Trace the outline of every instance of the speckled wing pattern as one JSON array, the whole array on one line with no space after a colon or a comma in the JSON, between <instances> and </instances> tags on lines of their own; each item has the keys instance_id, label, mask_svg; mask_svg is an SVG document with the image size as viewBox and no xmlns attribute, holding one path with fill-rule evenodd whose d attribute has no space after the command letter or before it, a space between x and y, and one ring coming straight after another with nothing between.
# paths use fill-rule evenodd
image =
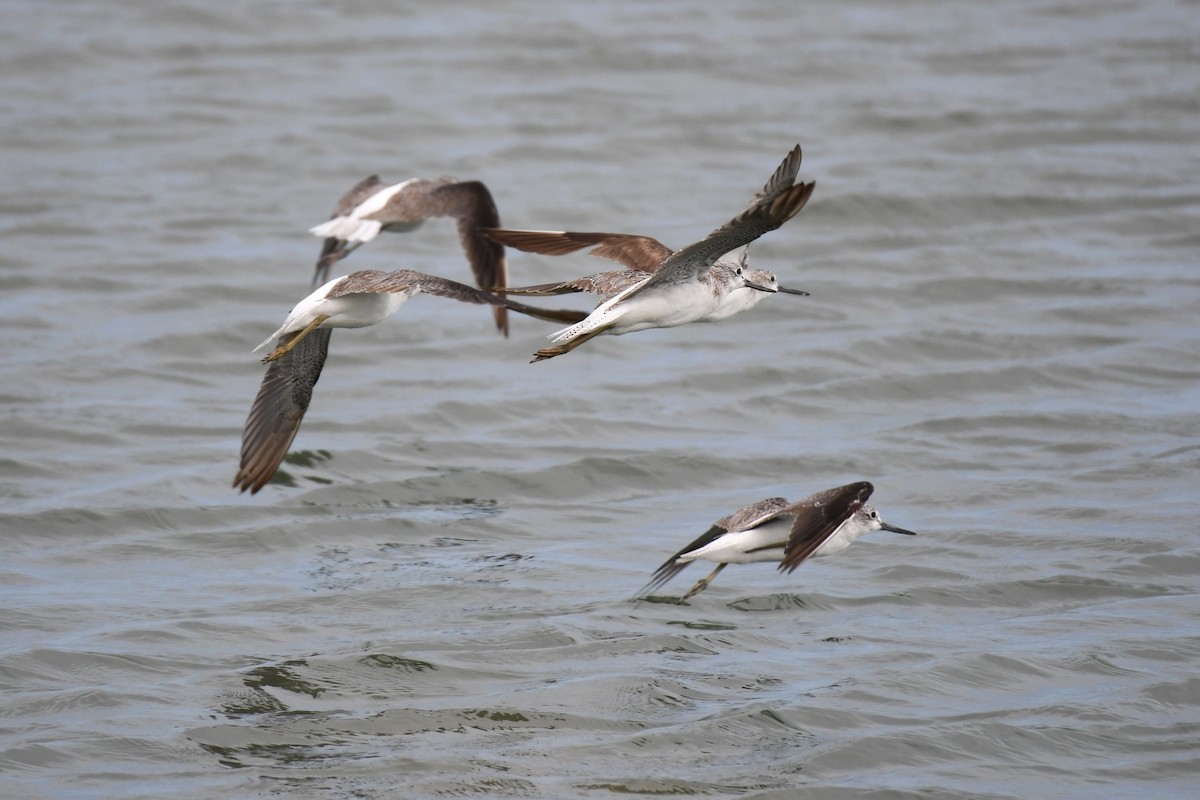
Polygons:
<instances>
[{"instance_id":1,"label":"speckled wing pattern","mask_svg":"<svg viewBox=\"0 0 1200 800\"><path fill-rule=\"evenodd\" d=\"M789 505L786 499L777 497L765 499L743 508L717 521L703 534L674 554L653 573L651 581L639 591L639 595L644 595L660 588L693 562L676 563L679 557L704 547L727 533L750 530L764 524L788 511Z\"/></svg>"},{"instance_id":2,"label":"speckled wing pattern","mask_svg":"<svg viewBox=\"0 0 1200 800\"><path fill-rule=\"evenodd\" d=\"M272 477L286 454L298 430L311 400L313 388L319 377L326 359L331 329L318 329L313 331L282 357L270 363L248 417L243 433L240 467L233 483L234 488L255 493ZM281 337L279 344L285 343L285 339Z\"/></svg>"},{"instance_id":3,"label":"speckled wing pattern","mask_svg":"<svg viewBox=\"0 0 1200 800\"><path fill-rule=\"evenodd\" d=\"M779 570L791 573L819 547L855 512L864 504L873 492L873 484L863 481L817 493L795 504L791 509L796 518L793 524Z\"/></svg>"},{"instance_id":4,"label":"speckled wing pattern","mask_svg":"<svg viewBox=\"0 0 1200 800\"><path fill-rule=\"evenodd\" d=\"M811 197L816 182L792 184L800 166L801 152L798 144L787 156L768 182L746 209L728 223L715 230L702 240L677 251L659 267L644 289L659 283L684 282L704 273L723 255L752 242L765 233L776 229L800 211Z\"/></svg>"},{"instance_id":5,"label":"speckled wing pattern","mask_svg":"<svg viewBox=\"0 0 1200 800\"><path fill-rule=\"evenodd\" d=\"M776 518L786 512L790 505L786 499L777 497L765 499L745 507L718 521L713 525L721 527L730 532L739 532L754 529ZM687 552L703 545L694 545L683 552Z\"/></svg>"},{"instance_id":6,"label":"speckled wing pattern","mask_svg":"<svg viewBox=\"0 0 1200 800\"><path fill-rule=\"evenodd\" d=\"M502 299L482 290L451 280L413 270L403 269L390 272L374 270L361 270L348 275L330 289L326 298L333 299L353 294L423 291L430 294L447 297L464 302L493 305L504 305Z\"/></svg>"},{"instance_id":7,"label":"speckled wing pattern","mask_svg":"<svg viewBox=\"0 0 1200 800\"><path fill-rule=\"evenodd\" d=\"M598 295L602 302L618 294L631 286L648 278L650 273L639 270L621 270L597 273L566 281L522 287L508 287L503 293L507 295L548 296L582 292Z\"/></svg>"}]
</instances>

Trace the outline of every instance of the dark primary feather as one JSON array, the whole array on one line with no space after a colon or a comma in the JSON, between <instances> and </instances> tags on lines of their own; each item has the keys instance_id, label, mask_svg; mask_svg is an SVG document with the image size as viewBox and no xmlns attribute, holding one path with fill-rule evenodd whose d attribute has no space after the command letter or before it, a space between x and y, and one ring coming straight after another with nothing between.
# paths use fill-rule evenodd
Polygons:
<instances>
[{"instance_id":1,"label":"dark primary feather","mask_svg":"<svg viewBox=\"0 0 1200 800\"><path fill-rule=\"evenodd\" d=\"M873 484L863 481L817 493L794 505L791 510L795 518L782 560L779 566L780 571L792 572L835 532L837 528L865 503L873 491Z\"/></svg>"},{"instance_id":2,"label":"dark primary feather","mask_svg":"<svg viewBox=\"0 0 1200 800\"><path fill-rule=\"evenodd\" d=\"M761 199L777 195L782 191L793 185L800 169L802 158L802 150L798 143L788 153L764 186L755 196L747 210L757 205Z\"/></svg>"},{"instance_id":3,"label":"dark primary feather","mask_svg":"<svg viewBox=\"0 0 1200 800\"><path fill-rule=\"evenodd\" d=\"M442 179L447 182L431 187L423 196L411 203L404 196L408 192L402 192L393 200L404 206L405 215L420 214L419 218L435 216L455 218L459 237L479 287L505 287L508 279L504 247L487 236L482 229L499 227L501 223L497 207L487 186L479 181L457 181ZM505 309L499 306L496 310L496 324L507 336L508 324ZM386 223L391 218L392 202L381 213L372 216Z\"/></svg>"},{"instance_id":4,"label":"dark primary feather","mask_svg":"<svg viewBox=\"0 0 1200 800\"><path fill-rule=\"evenodd\" d=\"M680 572L694 562L690 561L676 563L679 556L710 543L729 531L719 525L714 525L703 534L663 563L652 575L651 580L637 593L643 596L658 589L673 578Z\"/></svg>"},{"instance_id":5,"label":"dark primary feather","mask_svg":"<svg viewBox=\"0 0 1200 800\"><path fill-rule=\"evenodd\" d=\"M487 236L482 229L500 226L500 219L493 198L484 184L478 181L452 184L441 188L434 193L434 199L453 203L459 197L465 195L468 203L474 203L475 213L471 215L457 215L456 223L461 243L466 253L478 286L485 288L508 286L508 271L504 247ZM509 332L509 326L506 309L498 306L494 311L496 326L507 336Z\"/></svg>"},{"instance_id":6,"label":"dark primary feather","mask_svg":"<svg viewBox=\"0 0 1200 800\"><path fill-rule=\"evenodd\" d=\"M269 365L246 422L243 434L240 467L233 483L234 488L255 493L271 478L286 454L299 428L311 400L313 388L321 373L327 355L331 329L317 329L304 338L289 352ZM291 337L281 337L278 343L283 345Z\"/></svg>"},{"instance_id":7,"label":"dark primary feather","mask_svg":"<svg viewBox=\"0 0 1200 800\"><path fill-rule=\"evenodd\" d=\"M688 246L677 252L662 264L651 279L651 284L692 279L695 274L703 274L723 255L750 243L764 234L778 228L801 210L811 196L816 182L809 182L788 188L778 196L764 200L748 209L725 225L715 230L703 240Z\"/></svg>"}]
</instances>

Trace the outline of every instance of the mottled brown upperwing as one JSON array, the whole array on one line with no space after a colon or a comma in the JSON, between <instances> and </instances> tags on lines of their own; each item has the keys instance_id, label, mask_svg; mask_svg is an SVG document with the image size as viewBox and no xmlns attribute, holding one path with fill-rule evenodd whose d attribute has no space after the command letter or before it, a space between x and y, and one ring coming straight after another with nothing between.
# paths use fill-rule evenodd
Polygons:
<instances>
[{"instance_id":1,"label":"mottled brown upperwing","mask_svg":"<svg viewBox=\"0 0 1200 800\"><path fill-rule=\"evenodd\" d=\"M597 273L567 281L520 287L509 287L501 293L508 295L541 296L552 296L572 293L585 292L597 295L602 302L611 298L633 285L648 278L651 273L638 270L620 270Z\"/></svg>"}]
</instances>

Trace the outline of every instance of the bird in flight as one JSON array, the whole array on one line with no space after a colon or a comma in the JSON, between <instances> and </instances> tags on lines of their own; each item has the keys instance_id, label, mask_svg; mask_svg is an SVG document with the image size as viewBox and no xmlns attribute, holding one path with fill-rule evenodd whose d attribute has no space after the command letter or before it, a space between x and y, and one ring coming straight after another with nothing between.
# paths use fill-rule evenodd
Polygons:
<instances>
[{"instance_id":1,"label":"bird in flight","mask_svg":"<svg viewBox=\"0 0 1200 800\"><path fill-rule=\"evenodd\" d=\"M411 298L421 292L470 303L504 307L542 319L563 323L578 318L582 312L540 309L509 300L457 282L403 268L389 273L373 270L358 271L326 283L295 306L279 329L258 346L257 350L274 341L276 346L263 361L269 365L244 427L240 465L232 486L255 493L272 477L290 447L310 404L313 388L322 372L333 328L369 327L386 319Z\"/></svg>"},{"instance_id":2,"label":"bird in flight","mask_svg":"<svg viewBox=\"0 0 1200 800\"><path fill-rule=\"evenodd\" d=\"M433 180L416 178L389 185L374 174L359 182L342 196L334 208L329 220L310 229L311 233L325 238L312 280L314 287L326 281L331 266L383 231L404 232L413 230L431 217L455 217L461 242L478 285L482 288L507 286L508 278L504 247L486 236L482 229L500 226L499 214L492 196L486 185L479 181L460 181L446 176ZM504 335L508 335L507 308L497 305L494 315L497 327Z\"/></svg>"},{"instance_id":3,"label":"bird in flight","mask_svg":"<svg viewBox=\"0 0 1200 800\"><path fill-rule=\"evenodd\" d=\"M730 563L778 562L780 571L790 573L809 558L834 554L849 547L858 537L873 531L882 530L908 535L915 533L885 523L876 509L866 502L874 490L871 483L863 481L838 487L814 494L796 503L790 503L783 498L769 498L745 507L715 522L706 532L665 561L654 573L651 580L638 594L643 596L658 589L697 559L718 563L710 574L698 581L678 602L683 602L708 587L718 574Z\"/></svg>"}]
</instances>

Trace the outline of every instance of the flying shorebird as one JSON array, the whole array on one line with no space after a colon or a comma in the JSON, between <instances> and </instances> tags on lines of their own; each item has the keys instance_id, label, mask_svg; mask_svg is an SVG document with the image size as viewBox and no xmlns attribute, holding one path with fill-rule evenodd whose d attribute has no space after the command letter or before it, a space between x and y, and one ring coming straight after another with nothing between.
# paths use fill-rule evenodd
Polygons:
<instances>
[{"instance_id":1,"label":"flying shorebird","mask_svg":"<svg viewBox=\"0 0 1200 800\"><path fill-rule=\"evenodd\" d=\"M506 307L538 318L561 322L579 318L580 312L539 309L501 298L465 284L405 269L387 273L374 270L358 271L326 283L295 306L280 328L254 350L258 350L274 340L277 346L263 361L269 365L244 427L240 466L232 486L255 493L272 477L286 454L300 426L325 361L332 329L364 327L379 323L399 309L407 300L421 292L471 303Z\"/></svg>"},{"instance_id":2,"label":"flying shorebird","mask_svg":"<svg viewBox=\"0 0 1200 800\"><path fill-rule=\"evenodd\" d=\"M670 327L716 317L726 295L744 288L770 293L779 290L749 280L740 264L728 264L728 269L712 270L725 254L749 244L768 231L775 230L801 210L810 197L816 183L795 183L801 160L800 145L793 148L749 206L729 223L713 231L704 239L673 253L655 240L644 237L609 234L568 234L579 238L563 240L564 232L532 232L533 236L508 237L501 231L498 238L546 248L543 252L556 252L544 239L539 245L537 235L548 233L558 238L557 252L568 252L592 244L600 244L592 254L609 256L644 271L647 264L656 263L654 271L604 300L585 320L553 333L549 338L562 344L537 350L533 362L565 354L600 334L617 335L657 327ZM732 302L724 316L739 310L739 303Z\"/></svg>"},{"instance_id":3,"label":"flying shorebird","mask_svg":"<svg viewBox=\"0 0 1200 800\"><path fill-rule=\"evenodd\" d=\"M504 295L545 296L582 292L598 295L597 306L622 291L647 278L672 255L673 251L652 237L628 234L504 229L485 229L485 233L495 241L515 249L546 255L564 255L594 245L590 255L612 259L622 264L626 269L601 272L561 282L493 290ZM737 258L722 256L700 280L719 282L731 280L731 275L741 266L745 279L771 291L765 292L747 287L737 288L723 296L717 308L696 322L718 321L751 308L774 292L808 296L808 292L779 285L775 275L767 270L749 267L747 259L748 245Z\"/></svg>"},{"instance_id":4,"label":"flying shorebird","mask_svg":"<svg viewBox=\"0 0 1200 800\"><path fill-rule=\"evenodd\" d=\"M874 508L866 503L874 489L870 482L858 482L817 493L792 505L782 498L771 498L757 502L715 522L709 530L675 554L656 570L650 582L638 593L643 596L659 588L698 558L717 563L717 567L706 577L697 582L678 602L684 601L708 587L719 572L731 563L779 562L779 570L790 573L808 558L833 554L845 549L861 535L878 530L910 535L915 533L885 523Z\"/></svg>"},{"instance_id":5,"label":"flying shorebird","mask_svg":"<svg viewBox=\"0 0 1200 800\"><path fill-rule=\"evenodd\" d=\"M482 288L507 286L507 268L503 246L484 235L481 229L500 226L499 215L491 193L481 181L458 181L447 176L433 180L416 178L391 185L386 184L375 174L358 183L339 200L329 220L310 229L314 235L326 237L316 267L313 280L314 287L326 280L331 266L383 231L402 232L412 231L430 217L455 217L462 244L478 284ZM498 305L493 309L497 328L508 336L507 309Z\"/></svg>"}]
</instances>

